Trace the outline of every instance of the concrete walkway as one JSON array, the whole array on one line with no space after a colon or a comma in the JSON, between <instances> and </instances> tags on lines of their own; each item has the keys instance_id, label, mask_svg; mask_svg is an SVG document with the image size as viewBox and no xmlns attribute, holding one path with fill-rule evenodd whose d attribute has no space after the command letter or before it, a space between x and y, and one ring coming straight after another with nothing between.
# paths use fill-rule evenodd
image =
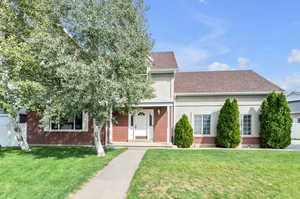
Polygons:
<instances>
[{"instance_id":1,"label":"concrete walkway","mask_svg":"<svg viewBox=\"0 0 300 199\"><path fill-rule=\"evenodd\" d=\"M147 149L141 148L136 149L132 148L124 152L115 158L103 169L93 178L88 183L83 186L81 190L74 194L69 198L74 199L125 199L127 191L129 187L132 176L133 177L134 173L138 166L146 150Z\"/></svg>"},{"instance_id":2,"label":"concrete walkway","mask_svg":"<svg viewBox=\"0 0 300 199\"><path fill-rule=\"evenodd\" d=\"M300 140L292 140L291 144L288 148L287 146L287 149L300 151Z\"/></svg>"}]
</instances>

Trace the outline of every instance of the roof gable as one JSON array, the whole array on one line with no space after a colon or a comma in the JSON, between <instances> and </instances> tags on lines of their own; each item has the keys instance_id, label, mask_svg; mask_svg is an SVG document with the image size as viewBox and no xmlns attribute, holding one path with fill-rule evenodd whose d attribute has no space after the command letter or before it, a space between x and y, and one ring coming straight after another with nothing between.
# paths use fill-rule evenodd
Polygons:
<instances>
[{"instance_id":1,"label":"roof gable","mask_svg":"<svg viewBox=\"0 0 300 199\"><path fill-rule=\"evenodd\" d=\"M238 92L264 92L279 91L283 91L281 88L259 75L253 71L249 70L241 70L239 71L220 71L198 72L177 72L175 80L175 93L215 93Z\"/></svg>"},{"instance_id":2,"label":"roof gable","mask_svg":"<svg viewBox=\"0 0 300 199\"><path fill-rule=\"evenodd\" d=\"M153 65L152 65L151 69L158 70L173 69L177 69L178 67L175 56L173 52L152 52L150 56L152 60Z\"/></svg>"}]
</instances>

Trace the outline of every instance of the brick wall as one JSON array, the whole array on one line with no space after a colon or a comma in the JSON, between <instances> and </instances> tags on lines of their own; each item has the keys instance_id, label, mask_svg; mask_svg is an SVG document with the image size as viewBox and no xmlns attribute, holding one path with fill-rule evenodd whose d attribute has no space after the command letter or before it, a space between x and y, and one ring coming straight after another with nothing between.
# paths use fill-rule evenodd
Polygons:
<instances>
[{"instance_id":1,"label":"brick wall","mask_svg":"<svg viewBox=\"0 0 300 199\"><path fill-rule=\"evenodd\" d=\"M168 116L167 107L159 107L154 108L154 142L167 142L167 138L168 122Z\"/></svg>"},{"instance_id":2,"label":"brick wall","mask_svg":"<svg viewBox=\"0 0 300 199\"><path fill-rule=\"evenodd\" d=\"M52 144L71 145L93 145L94 143L93 130L93 120L89 118L88 125L88 131L84 132L76 132L72 131L64 132L66 131L60 132L46 132L41 128L39 127L39 123L40 117L35 113L29 113L27 117L27 139L29 144L43 144L48 145L46 144L54 145ZM104 129L102 129L102 141L104 141Z\"/></svg>"},{"instance_id":3,"label":"brick wall","mask_svg":"<svg viewBox=\"0 0 300 199\"><path fill-rule=\"evenodd\" d=\"M118 114L119 115L114 115L114 116L116 120L116 124L114 124L112 130L113 130L112 137L113 142L127 142L128 140L128 115L126 114L122 115Z\"/></svg>"},{"instance_id":4,"label":"brick wall","mask_svg":"<svg viewBox=\"0 0 300 199\"><path fill-rule=\"evenodd\" d=\"M199 137L194 137L194 143L199 144L215 144L215 141L216 137L206 136L203 136ZM242 138L241 139L241 144L258 145L260 144L260 138L258 137L244 137Z\"/></svg>"}]
</instances>

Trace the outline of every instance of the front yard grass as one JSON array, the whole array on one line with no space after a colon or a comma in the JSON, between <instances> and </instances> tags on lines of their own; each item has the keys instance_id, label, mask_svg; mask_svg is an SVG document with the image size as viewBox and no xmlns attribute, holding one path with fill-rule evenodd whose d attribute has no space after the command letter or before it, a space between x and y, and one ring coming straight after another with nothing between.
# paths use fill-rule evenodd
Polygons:
<instances>
[{"instance_id":1,"label":"front yard grass","mask_svg":"<svg viewBox=\"0 0 300 199\"><path fill-rule=\"evenodd\" d=\"M112 159L126 149L108 149L106 157L97 157L95 148L85 147L33 147L31 152L26 153L19 150L19 148L2 148L0 152L0 198L11 199L60 199L65 198L72 192L79 188L82 183L86 181L98 171L108 164Z\"/></svg>"},{"instance_id":2,"label":"front yard grass","mask_svg":"<svg viewBox=\"0 0 300 199\"><path fill-rule=\"evenodd\" d=\"M201 199L234 198L245 199L260 198L280 199L299 198L300 194L300 152L276 151L257 151L235 150L149 150L145 155L132 181L128 194L128 199L145 198L155 198Z\"/></svg>"}]
</instances>

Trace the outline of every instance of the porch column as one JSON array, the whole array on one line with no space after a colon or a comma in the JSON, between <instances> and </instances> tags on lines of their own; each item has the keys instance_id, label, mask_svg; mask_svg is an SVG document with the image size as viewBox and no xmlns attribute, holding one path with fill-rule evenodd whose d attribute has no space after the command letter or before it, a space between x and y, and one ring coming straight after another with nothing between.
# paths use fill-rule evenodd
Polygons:
<instances>
[{"instance_id":1,"label":"porch column","mask_svg":"<svg viewBox=\"0 0 300 199\"><path fill-rule=\"evenodd\" d=\"M110 111L109 126L109 143L112 143L112 136L113 130L112 127L113 129L112 120L112 111Z\"/></svg>"},{"instance_id":2,"label":"porch column","mask_svg":"<svg viewBox=\"0 0 300 199\"><path fill-rule=\"evenodd\" d=\"M170 143L170 108L171 107L167 106L167 143Z\"/></svg>"}]
</instances>

